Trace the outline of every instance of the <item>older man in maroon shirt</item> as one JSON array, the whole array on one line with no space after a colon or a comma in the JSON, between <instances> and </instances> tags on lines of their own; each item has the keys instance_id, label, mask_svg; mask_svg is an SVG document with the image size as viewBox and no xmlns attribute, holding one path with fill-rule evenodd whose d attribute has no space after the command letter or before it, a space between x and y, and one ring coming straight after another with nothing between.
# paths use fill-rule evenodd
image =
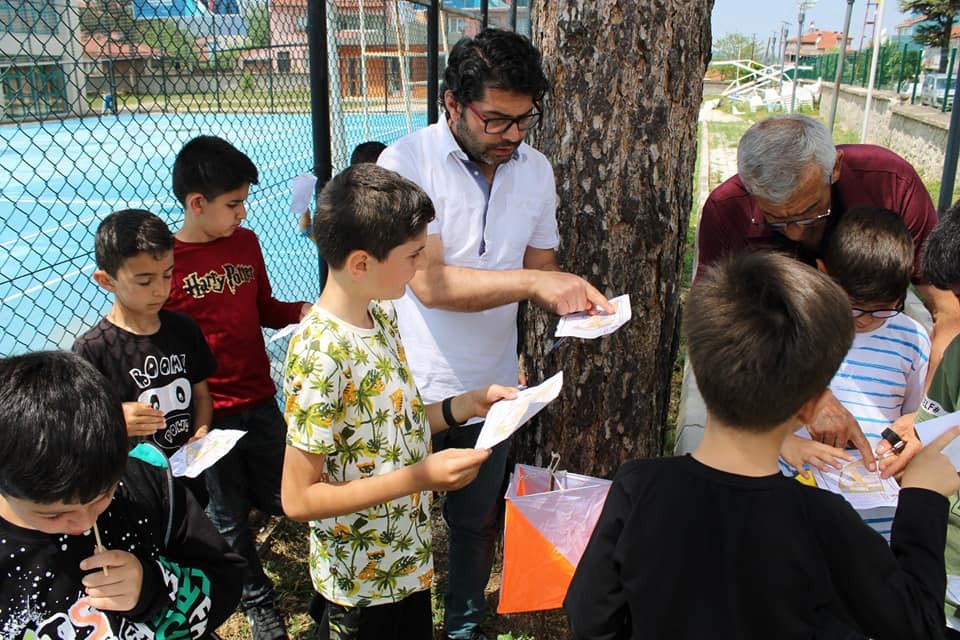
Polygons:
<instances>
[{"instance_id":1,"label":"older man in maroon shirt","mask_svg":"<svg viewBox=\"0 0 960 640\"><path fill-rule=\"evenodd\" d=\"M913 283L934 318L930 372L931 376L943 352L960 327L960 305L952 293L932 287L921 278L920 263L924 241L937 222L937 213L927 190L911 165L890 150L872 145L834 145L829 131L822 123L803 115L774 116L750 127L738 145L738 173L712 191L703 208L698 235L698 273L722 257L749 248L767 248L785 252L813 265L824 241L847 210L866 204L891 210L901 215L913 238L915 253ZM838 447L852 441L868 461L874 459L869 446L854 418L835 399L809 428L813 437ZM885 473L895 472L901 465L888 465Z\"/></svg>"}]
</instances>

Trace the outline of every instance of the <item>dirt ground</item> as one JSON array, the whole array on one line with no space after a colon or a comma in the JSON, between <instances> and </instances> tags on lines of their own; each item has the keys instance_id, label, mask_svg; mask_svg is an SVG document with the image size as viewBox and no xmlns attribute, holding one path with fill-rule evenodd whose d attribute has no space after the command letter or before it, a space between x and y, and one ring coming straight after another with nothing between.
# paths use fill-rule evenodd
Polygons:
<instances>
[{"instance_id":1,"label":"dirt ground","mask_svg":"<svg viewBox=\"0 0 960 640\"><path fill-rule=\"evenodd\" d=\"M294 640L313 640L315 633L315 626L307 613L312 593L307 560L309 552L307 525L280 518L259 519L256 525L264 567L277 586L277 606L283 616L290 638ZM568 637L566 619L560 610L533 613L491 616L482 628L491 640L562 640ZM433 545L436 582L433 589L436 640L442 640L442 594L447 575L447 529L440 512L440 500L436 500L433 514ZM225 640L249 640L250 631L242 613L236 612L217 632ZM486 589L487 606L491 611L495 611L498 603L502 557L498 547L491 578Z\"/></svg>"}]
</instances>

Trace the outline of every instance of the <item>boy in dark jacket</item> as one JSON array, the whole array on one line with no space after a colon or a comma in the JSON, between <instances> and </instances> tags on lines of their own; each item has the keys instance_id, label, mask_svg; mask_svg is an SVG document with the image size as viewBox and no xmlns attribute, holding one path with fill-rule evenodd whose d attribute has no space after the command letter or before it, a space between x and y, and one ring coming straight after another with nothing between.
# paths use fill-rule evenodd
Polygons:
<instances>
[{"instance_id":1,"label":"boy in dark jacket","mask_svg":"<svg viewBox=\"0 0 960 640\"><path fill-rule=\"evenodd\" d=\"M146 443L129 452L121 402L110 392L107 381L94 367L76 355L64 352L41 352L0 360L0 533L0 638L206 638L231 614L239 600L243 561L228 546L190 495L179 483L174 483L161 451Z\"/></svg>"}]
</instances>

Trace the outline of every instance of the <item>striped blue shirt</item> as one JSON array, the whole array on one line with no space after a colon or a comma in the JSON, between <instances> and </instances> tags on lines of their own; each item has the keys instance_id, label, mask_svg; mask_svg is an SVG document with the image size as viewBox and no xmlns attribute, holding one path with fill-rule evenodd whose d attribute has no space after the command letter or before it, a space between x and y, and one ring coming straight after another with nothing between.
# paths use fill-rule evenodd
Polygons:
<instances>
[{"instance_id":1,"label":"striped blue shirt","mask_svg":"<svg viewBox=\"0 0 960 640\"><path fill-rule=\"evenodd\" d=\"M915 411L922 399L930 352L930 339L924 327L904 313L889 319L874 331L855 334L854 342L830 384L831 391L847 410L853 414L865 434L878 434L901 415Z\"/></svg>"}]
</instances>

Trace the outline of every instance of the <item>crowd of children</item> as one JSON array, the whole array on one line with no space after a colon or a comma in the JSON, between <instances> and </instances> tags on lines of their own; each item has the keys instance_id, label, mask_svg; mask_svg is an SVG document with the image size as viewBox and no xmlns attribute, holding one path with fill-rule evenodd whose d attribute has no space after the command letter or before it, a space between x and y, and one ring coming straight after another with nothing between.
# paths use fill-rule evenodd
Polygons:
<instances>
[{"instance_id":1,"label":"crowd of children","mask_svg":"<svg viewBox=\"0 0 960 640\"><path fill-rule=\"evenodd\" d=\"M431 436L486 415L493 403L516 397L517 388L491 384L426 404L409 369L393 304L423 265L435 205L419 185L373 163L383 144L361 144L348 168L324 185L309 227L328 270L317 301L282 302L274 297L257 236L241 226L258 171L251 159L224 139L203 135L188 142L176 156L171 184L185 216L175 234L151 212L129 208L109 214L96 230L94 280L114 297L105 317L75 340L72 352L41 352L0 359L0 627L0 638L206 638L240 605L257 640L288 637L249 525L250 509L309 522L310 574L316 597L311 607L320 640L427 640L433 637L431 503L434 491L454 491L471 483L491 451L460 447L431 452ZM691 456L633 461L620 468L563 604L575 638L891 639L952 637L960 627L960 602L946 597L947 574L960 574L960 476L941 451L960 433L959 425L922 448L910 425L960 408L960 339L952 342L925 391L931 341L921 325L902 314L914 266L914 243L901 217L880 207L857 207L843 213L824 243L816 269L773 251L751 251L717 261L701 273L686 302L683 328L688 354L708 412L704 438ZM851 456L843 449L804 437L805 427L834 396L852 413L881 458L878 473L897 476L900 490L888 544L838 495L804 485L781 472L781 459L796 470L839 468ZM923 261L924 279L960 296L960 208L954 207L929 236ZM174 479L168 459L178 448L219 428L245 432L233 448L196 480ZM289 342L283 376L284 409L278 407L262 330L298 324ZM890 456L880 433L895 430L907 445Z\"/></svg>"}]
</instances>

